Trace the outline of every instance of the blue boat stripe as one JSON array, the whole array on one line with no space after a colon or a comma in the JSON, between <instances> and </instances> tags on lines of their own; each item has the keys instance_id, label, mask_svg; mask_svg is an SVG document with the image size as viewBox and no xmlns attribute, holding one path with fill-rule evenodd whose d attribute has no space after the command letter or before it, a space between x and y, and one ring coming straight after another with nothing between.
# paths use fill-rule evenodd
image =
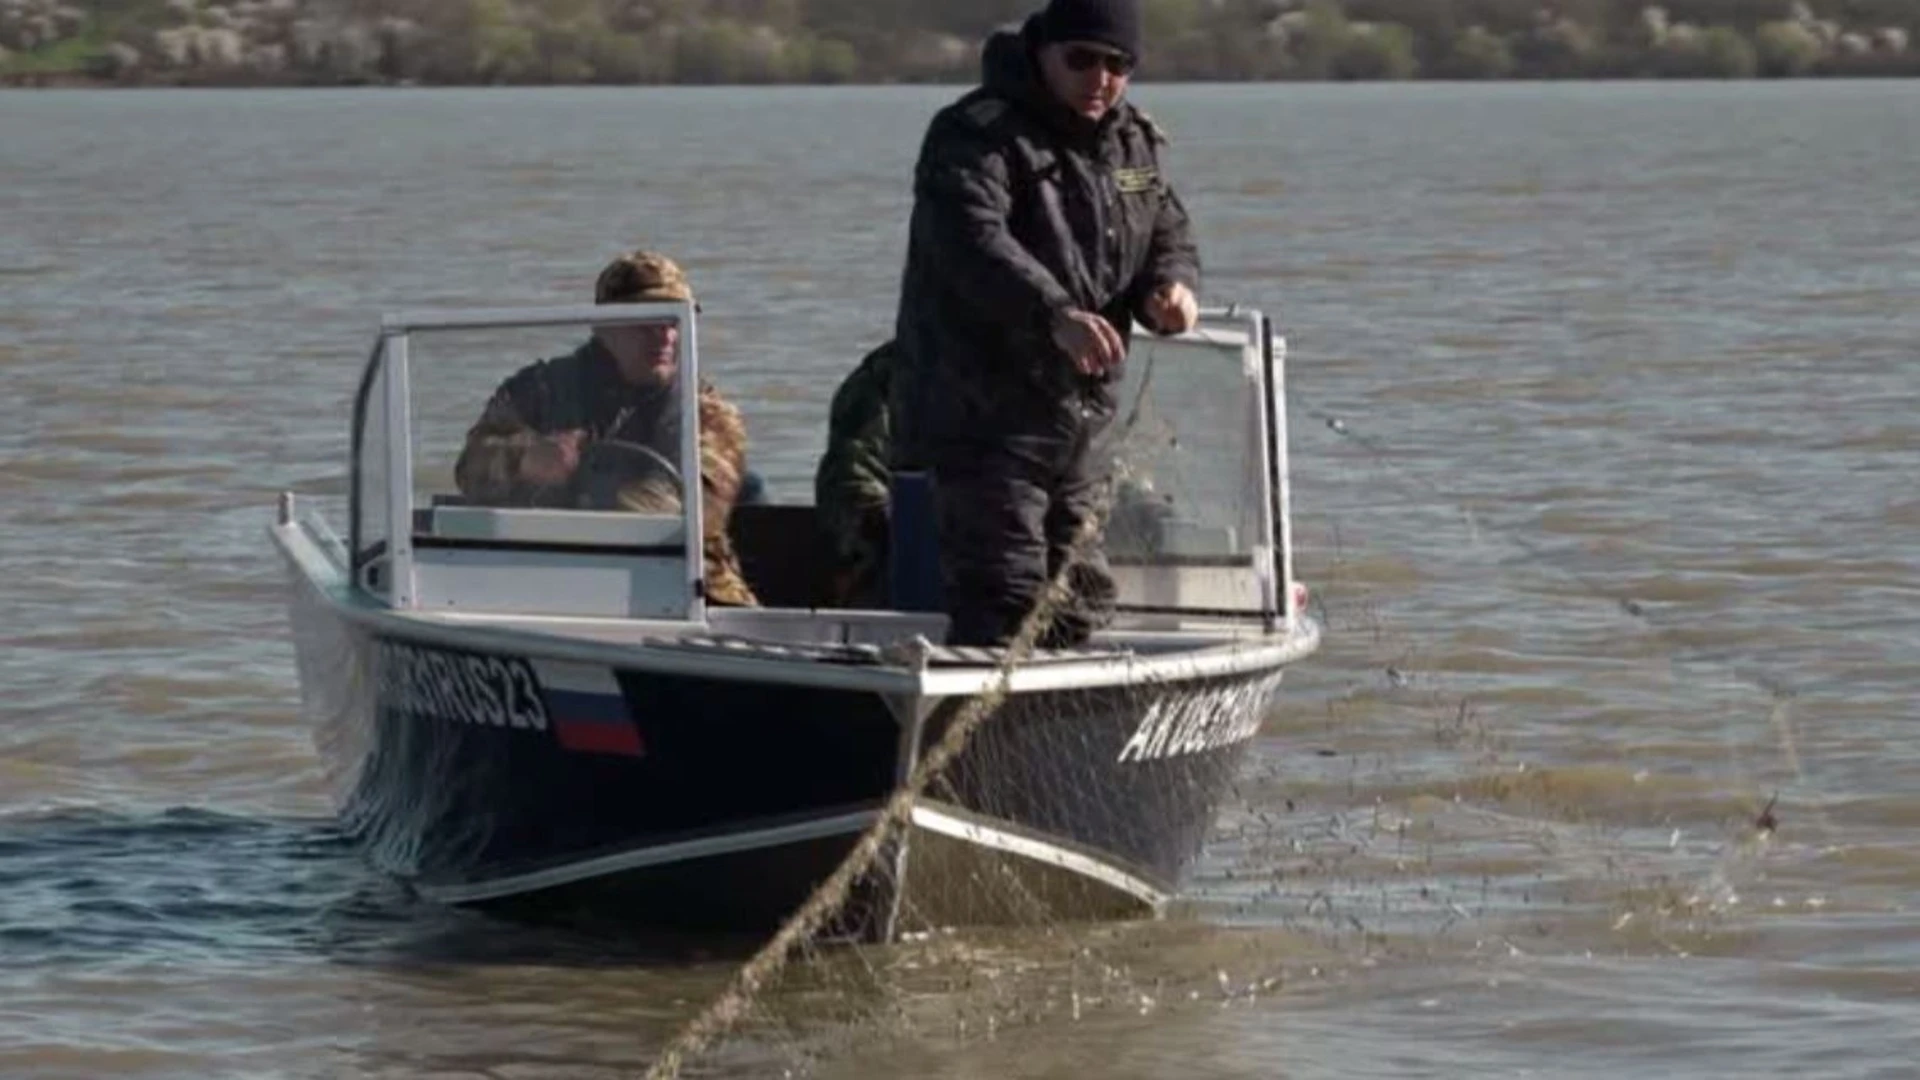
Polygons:
<instances>
[{"instance_id":1,"label":"blue boat stripe","mask_svg":"<svg viewBox=\"0 0 1920 1080\"><path fill-rule=\"evenodd\" d=\"M545 691L553 721L560 723L627 723L631 719L623 699L615 696L554 689L550 687Z\"/></svg>"}]
</instances>

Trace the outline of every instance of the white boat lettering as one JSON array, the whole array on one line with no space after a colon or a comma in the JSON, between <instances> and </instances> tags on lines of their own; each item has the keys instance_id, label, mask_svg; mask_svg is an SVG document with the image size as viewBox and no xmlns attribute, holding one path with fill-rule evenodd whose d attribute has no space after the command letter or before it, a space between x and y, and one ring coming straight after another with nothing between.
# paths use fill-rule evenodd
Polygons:
<instances>
[{"instance_id":1,"label":"white boat lettering","mask_svg":"<svg viewBox=\"0 0 1920 1080\"><path fill-rule=\"evenodd\" d=\"M529 665L517 660L509 668L512 689L511 708L514 726L543 731L547 729L549 720L537 680Z\"/></svg>"},{"instance_id":2,"label":"white boat lettering","mask_svg":"<svg viewBox=\"0 0 1920 1080\"><path fill-rule=\"evenodd\" d=\"M1158 760L1229 746L1252 738L1261 726L1264 704L1280 680L1277 673L1249 683L1189 693L1174 691L1156 698L1146 709L1136 729L1118 754L1119 762Z\"/></svg>"},{"instance_id":3,"label":"white boat lettering","mask_svg":"<svg viewBox=\"0 0 1920 1080\"><path fill-rule=\"evenodd\" d=\"M531 667L524 659L458 654L388 641L379 643L378 666L382 701L390 710L475 726L546 730L549 720Z\"/></svg>"}]
</instances>

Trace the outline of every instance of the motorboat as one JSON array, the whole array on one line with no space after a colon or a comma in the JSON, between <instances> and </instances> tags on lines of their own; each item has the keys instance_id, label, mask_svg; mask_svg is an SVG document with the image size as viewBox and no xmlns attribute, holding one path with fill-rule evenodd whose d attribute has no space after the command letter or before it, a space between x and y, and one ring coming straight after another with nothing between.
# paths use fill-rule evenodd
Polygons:
<instances>
[{"instance_id":1,"label":"motorboat","mask_svg":"<svg viewBox=\"0 0 1920 1080\"><path fill-rule=\"evenodd\" d=\"M997 702L942 773L913 794L904 827L859 881L840 923L847 933L878 940L935 927L1022 919L1134 917L1159 912L1180 887L1289 667L1315 652L1321 635L1291 568L1283 340L1258 308L1209 308L1190 334L1135 340L1112 444L1116 494L1103 539L1120 594L1113 623L1077 648L1022 651L945 646L946 617L922 601L869 608L835 606L828 587L833 559L810 504L768 501L736 506L730 532L759 607L723 607L706 596L701 498L640 510L590 502L491 506L460 491L454 464L494 387L523 364L624 326L674 326L678 388L699 385L698 311L684 302L394 313L383 318L353 396L345 515L312 495L282 494L270 537L284 560L301 697L343 826L376 866L432 900L524 912L570 912L674 931L754 932L780 924L839 866L970 703ZM670 444L633 456L677 486L699 473L697 394L676 392ZM896 557L928 568L932 529L900 505L895 512Z\"/></svg>"}]
</instances>

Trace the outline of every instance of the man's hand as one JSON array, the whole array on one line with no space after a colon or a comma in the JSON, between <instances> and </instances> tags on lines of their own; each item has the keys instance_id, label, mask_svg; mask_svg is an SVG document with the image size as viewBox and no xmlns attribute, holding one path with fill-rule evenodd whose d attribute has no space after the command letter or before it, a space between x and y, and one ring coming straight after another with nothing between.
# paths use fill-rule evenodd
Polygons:
<instances>
[{"instance_id":1,"label":"man's hand","mask_svg":"<svg viewBox=\"0 0 1920 1080\"><path fill-rule=\"evenodd\" d=\"M1125 358L1125 344L1118 331L1100 315L1074 309L1063 312L1054 319L1051 336L1053 341L1072 361L1077 371L1087 375L1099 375L1119 367Z\"/></svg>"},{"instance_id":2,"label":"man's hand","mask_svg":"<svg viewBox=\"0 0 1920 1080\"><path fill-rule=\"evenodd\" d=\"M559 486L569 481L578 468L586 433L578 428L541 437L526 449L520 460L519 473L522 480L532 484L550 487Z\"/></svg>"},{"instance_id":3,"label":"man's hand","mask_svg":"<svg viewBox=\"0 0 1920 1080\"><path fill-rule=\"evenodd\" d=\"M1187 332L1196 325L1198 317L1198 304L1192 290L1182 283L1172 282L1161 286L1147 297L1144 314L1152 329L1163 336Z\"/></svg>"}]
</instances>

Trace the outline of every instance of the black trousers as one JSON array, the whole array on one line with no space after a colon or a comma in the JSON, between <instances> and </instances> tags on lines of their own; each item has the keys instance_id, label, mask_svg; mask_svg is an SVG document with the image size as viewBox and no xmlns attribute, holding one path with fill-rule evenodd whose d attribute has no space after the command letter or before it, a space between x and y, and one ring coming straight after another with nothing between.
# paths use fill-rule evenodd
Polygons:
<instances>
[{"instance_id":1,"label":"black trousers","mask_svg":"<svg viewBox=\"0 0 1920 1080\"><path fill-rule=\"evenodd\" d=\"M1105 513L1112 466L1105 438L1112 414L1076 411L1076 421L1057 434L1003 436L942 443L930 455L945 607L950 619L948 644L980 646L1007 645L1072 553L1074 560L1066 578L1068 599L1049 615L1036 644L1044 648L1073 647L1111 620L1116 595L1098 522L1075 552L1072 543L1087 521Z\"/></svg>"}]
</instances>

